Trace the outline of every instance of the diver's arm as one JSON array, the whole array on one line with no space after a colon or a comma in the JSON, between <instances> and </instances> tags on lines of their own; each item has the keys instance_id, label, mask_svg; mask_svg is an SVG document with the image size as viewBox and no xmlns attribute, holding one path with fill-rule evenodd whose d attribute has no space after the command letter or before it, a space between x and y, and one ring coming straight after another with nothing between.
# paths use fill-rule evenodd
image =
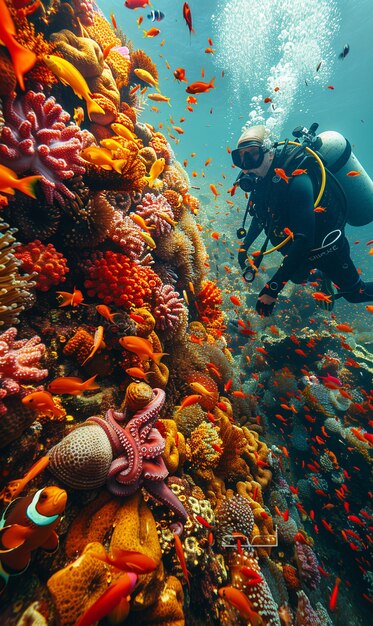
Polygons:
<instances>
[{"instance_id":1,"label":"diver's arm","mask_svg":"<svg viewBox=\"0 0 373 626\"><path fill-rule=\"evenodd\" d=\"M286 209L289 223L284 225L292 231L294 239L278 270L262 291L260 295L266 294L275 298L302 263L307 259L314 244L314 238L315 220L314 207L313 188L311 180L308 175L303 174L293 179L289 185L289 192L286 198Z\"/></svg>"},{"instance_id":2,"label":"diver's arm","mask_svg":"<svg viewBox=\"0 0 373 626\"><path fill-rule=\"evenodd\" d=\"M255 214L251 221L250 226L245 238L240 247L238 255L238 261L240 266L243 271L246 266L247 256L247 252L252 244L263 230L263 226L260 224L258 219Z\"/></svg>"}]
</instances>

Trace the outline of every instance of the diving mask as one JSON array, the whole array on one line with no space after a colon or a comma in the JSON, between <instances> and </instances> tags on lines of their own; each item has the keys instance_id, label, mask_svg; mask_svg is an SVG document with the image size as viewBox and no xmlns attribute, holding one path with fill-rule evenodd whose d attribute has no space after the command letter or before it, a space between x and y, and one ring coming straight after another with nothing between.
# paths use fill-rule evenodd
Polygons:
<instances>
[{"instance_id":1,"label":"diving mask","mask_svg":"<svg viewBox=\"0 0 373 626\"><path fill-rule=\"evenodd\" d=\"M266 150L263 149L262 142L251 140L240 144L239 147L231 152L232 160L235 166L236 166L243 170L257 169L262 164Z\"/></svg>"}]
</instances>

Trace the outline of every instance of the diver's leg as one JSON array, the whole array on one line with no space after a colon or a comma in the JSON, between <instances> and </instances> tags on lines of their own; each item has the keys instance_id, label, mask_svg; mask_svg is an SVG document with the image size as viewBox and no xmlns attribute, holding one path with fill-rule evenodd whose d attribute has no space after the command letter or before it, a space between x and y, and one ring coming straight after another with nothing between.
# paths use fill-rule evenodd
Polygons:
<instances>
[{"instance_id":1,"label":"diver's leg","mask_svg":"<svg viewBox=\"0 0 373 626\"><path fill-rule=\"evenodd\" d=\"M317 266L337 288L337 294L334 295L334 299L344 298L349 302L353 303L368 302L373 301L373 283L364 283L361 279L350 255L350 247L347 239L344 237L338 249L318 262Z\"/></svg>"}]
</instances>

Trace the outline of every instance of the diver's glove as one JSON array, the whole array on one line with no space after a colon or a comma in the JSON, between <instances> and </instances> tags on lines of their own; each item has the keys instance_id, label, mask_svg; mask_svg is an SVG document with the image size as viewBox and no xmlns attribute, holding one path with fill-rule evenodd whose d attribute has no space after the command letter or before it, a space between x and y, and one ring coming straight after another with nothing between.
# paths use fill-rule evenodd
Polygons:
<instances>
[{"instance_id":1,"label":"diver's glove","mask_svg":"<svg viewBox=\"0 0 373 626\"><path fill-rule=\"evenodd\" d=\"M260 292L256 305L256 310L258 314L267 317L272 314L276 302L276 298L270 296L266 293Z\"/></svg>"}]
</instances>

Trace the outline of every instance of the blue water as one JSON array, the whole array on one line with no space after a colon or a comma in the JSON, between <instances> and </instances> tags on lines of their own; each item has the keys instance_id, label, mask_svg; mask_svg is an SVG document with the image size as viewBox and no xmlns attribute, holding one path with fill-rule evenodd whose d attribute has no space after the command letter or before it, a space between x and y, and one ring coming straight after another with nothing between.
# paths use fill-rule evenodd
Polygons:
<instances>
[{"instance_id":1,"label":"blue water","mask_svg":"<svg viewBox=\"0 0 373 626\"><path fill-rule=\"evenodd\" d=\"M283 139L290 136L294 126L319 123L319 131L333 129L347 137L364 168L373 177L373 125L371 113L373 91L371 34L373 30L372 0L311 0L305 4L302 0L221 0L189 1L195 33L190 34L182 15L183 1L161 0L153 3L153 7L162 11L166 17L160 22L153 22L147 18L150 8L130 10L117 0L99 5L107 18L114 13L119 28L123 30L135 49L142 48L158 66L160 92L170 98L171 106L147 101L140 120L162 128L180 162L188 161L186 169L203 205L199 221L228 237L227 244L236 252L235 236L246 203L241 190L235 195L236 206L231 208L224 202L231 197L226 193L237 176L226 148L234 149L244 124L259 121L273 126L272 138ZM373 230L367 226L363 228L346 228L349 239L360 243L352 246L352 255L363 276L369 281L369 255L365 244ZM198 101L192 113L186 110L186 83L176 81L172 73L179 67L185 68L188 82L215 80L215 89L197 96ZM339 309L346 316L363 316L369 321L369 315L362 306L340 304ZM142 31L157 26L161 32L156 38L145 38ZM221 194L216 203L209 188L210 183L217 185ZM182 126L184 134L180 135L171 128L170 115L177 126ZM338 58L345 44L349 44L350 52L342 61ZM263 104L264 98L270 96L279 114L271 112L272 104ZM214 54L206 54L208 38L212 38ZM137 21L141 15L144 19L139 29ZM154 103L160 112L151 111ZM204 163L210 158L212 162L205 168ZM280 86L279 92L274 92L273 86ZM230 261L234 270L231 255L224 261ZM205 78L200 76L203 67ZM198 172L194 179L191 172ZM169 138L169 132L177 138Z\"/></svg>"}]
</instances>

